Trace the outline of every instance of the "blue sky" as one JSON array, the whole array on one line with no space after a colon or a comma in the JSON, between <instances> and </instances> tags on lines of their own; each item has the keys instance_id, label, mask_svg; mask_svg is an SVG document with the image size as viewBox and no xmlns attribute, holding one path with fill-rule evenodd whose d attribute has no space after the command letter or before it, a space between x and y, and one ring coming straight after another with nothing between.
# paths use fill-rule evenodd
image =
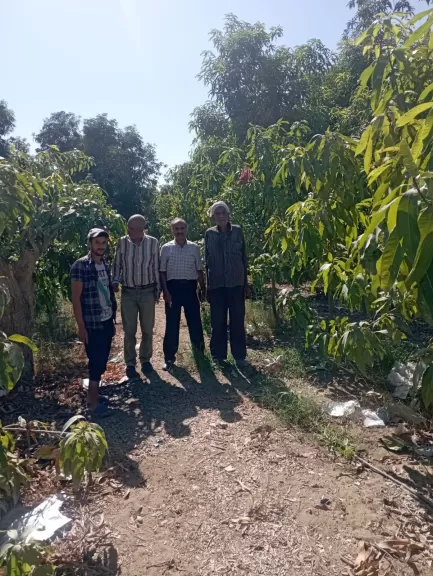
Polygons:
<instances>
[{"instance_id":1,"label":"blue sky","mask_svg":"<svg viewBox=\"0 0 433 576\"><path fill-rule=\"evenodd\" d=\"M170 166L187 160L192 137L188 130L189 116L194 107L207 100L207 89L195 79L201 64L201 51L210 48L208 33L213 28L222 28L224 14L231 12L248 22L262 21L268 26L281 25L284 29L284 43L293 47L313 37L320 38L328 47L335 48L351 12L346 7L348 0L49 0L0 0L0 15L3 51L0 90L0 99L5 99L15 112L17 122L16 133L32 141L32 134L40 129L44 117L59 110L76 113L84 119L105 112L122 126L136 124L144 139L157 145L158 158Z\"/></svg>"}]
</instances>

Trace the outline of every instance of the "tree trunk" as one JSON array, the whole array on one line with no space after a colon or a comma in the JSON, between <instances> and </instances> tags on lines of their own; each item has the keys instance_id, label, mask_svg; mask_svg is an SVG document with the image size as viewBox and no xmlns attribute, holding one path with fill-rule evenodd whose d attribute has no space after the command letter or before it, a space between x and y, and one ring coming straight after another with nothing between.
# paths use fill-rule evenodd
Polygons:
<instances>
[{"instance_id":1,"label":"tree trunk","mask_svg":"<svg viewBox=\"0 0 433 576\"><path fill-rule=\"evenodd\" d=\"M4 283L8 290L10 299L5 308L3 316L0 320L0 329L5 332L8 336L14 334L20 334L30 338L32 335L34 316L34 282L33 278L37 260L37 254L32 251L26 251L17 262L10 263L3 259L0 259L0 281ZM23 347L26 363L23 378L27 378L33 374L33 357L31 352L27 347Z\"/></svg>"},{"instance_id":2,"label":"tree trunk","mask_svg":"<svg viewBox=\"0 0 433 576\"><path fill-rule=\"evenodd\" d=\"M278 324L279 326L279 317L276 302L277 293L276 284L275 274L272 274L271 285L271 303L273 315L277 326Z\"/></svg>"}]
</instances>

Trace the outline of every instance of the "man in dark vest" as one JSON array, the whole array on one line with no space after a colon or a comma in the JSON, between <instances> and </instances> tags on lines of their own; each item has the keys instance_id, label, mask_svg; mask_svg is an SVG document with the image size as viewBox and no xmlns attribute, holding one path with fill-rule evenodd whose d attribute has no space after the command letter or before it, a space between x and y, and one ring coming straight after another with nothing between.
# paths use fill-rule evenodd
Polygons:
<instances>
[{"instance_id":1,"label":"man in dark vest","mask_svg":"<svg viewBox=\"0 0 433 576\"><path fill-rule=\"evenodd\" d=\"M205 234L205 256L207 276L207 294L211 310L211 338L210 347L212 356L216 362L224 362L227 358L228 337L227 322L227 314L230 318L229 325L231 351L237 365L243 368L246 364L246 342L244 322L245 316L245 299L248 290L247 279L248 264L244 236L240 226L231 224L229 218L229 207L222 201L214 203L210 210L210 214L216 225L208 229Z\"/></svg>"}]
</instances>

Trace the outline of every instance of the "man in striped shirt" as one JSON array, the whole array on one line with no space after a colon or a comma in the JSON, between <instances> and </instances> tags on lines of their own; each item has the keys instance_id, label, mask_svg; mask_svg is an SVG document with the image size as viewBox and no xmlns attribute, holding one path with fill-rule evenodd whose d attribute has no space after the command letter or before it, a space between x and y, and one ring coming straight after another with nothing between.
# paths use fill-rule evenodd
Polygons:
<instances>
[{"instance_id":1,"label":"man in striped shirt","mask_svg":"<svg viewBox=\"0 0 433 576\"><path fill-rule=\"evenodd\" d=\"M146 220L143 215L133 215L128 221L128 235L120 239L116 251L113 269L113 282L116 292L120 283L122 287L121 296L121 312L124 335L124 359L126 366L126 374L129 379L139 378L136 368L136 343L137 321L139 317L142 335L139 351L139 357L143 374L147 376L154 372L150 361L153 353L153 332L155 317L155 303L159 300L160 292L159 263L159 248L158 241L154 238L145 234Z\"/></svg>"}]
</instances>

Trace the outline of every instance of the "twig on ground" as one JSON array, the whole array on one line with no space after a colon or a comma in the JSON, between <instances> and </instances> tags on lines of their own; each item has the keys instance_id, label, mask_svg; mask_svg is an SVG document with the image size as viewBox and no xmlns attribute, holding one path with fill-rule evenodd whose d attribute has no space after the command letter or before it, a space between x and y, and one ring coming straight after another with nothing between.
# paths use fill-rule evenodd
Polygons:
<instances>
[{"instance_id":1,"label":"twig on ground","mask_svg":"<svg viewBox=\"0 0 433 576\"><path fill-rule=\"evenodd\" d=\"M12 431L21 432L25 433L31 431L31 433L40 434L44 434L60 436L65 434L63 433L65 432L57 431L41 429L37 429L31 428L30 430L26 428L22 427L8 426L3 427L3 429L7 431Z\"/></svg>"},{"instance_id":2,"label":"twig on ground","mask_svg":"<svg viewBox=\"0 0 433 576\"><path fill-rule=\"evenodd\" d=\"M355 454L354 458L373 471L381 475L387 479L391 481L405 490L411 494L415 498L421 500L425 504L433 511L433 501L418 492L397 479L393 477L384 471L376 467L365 460L356 455Z\"/></svg>"}]
</instances>

